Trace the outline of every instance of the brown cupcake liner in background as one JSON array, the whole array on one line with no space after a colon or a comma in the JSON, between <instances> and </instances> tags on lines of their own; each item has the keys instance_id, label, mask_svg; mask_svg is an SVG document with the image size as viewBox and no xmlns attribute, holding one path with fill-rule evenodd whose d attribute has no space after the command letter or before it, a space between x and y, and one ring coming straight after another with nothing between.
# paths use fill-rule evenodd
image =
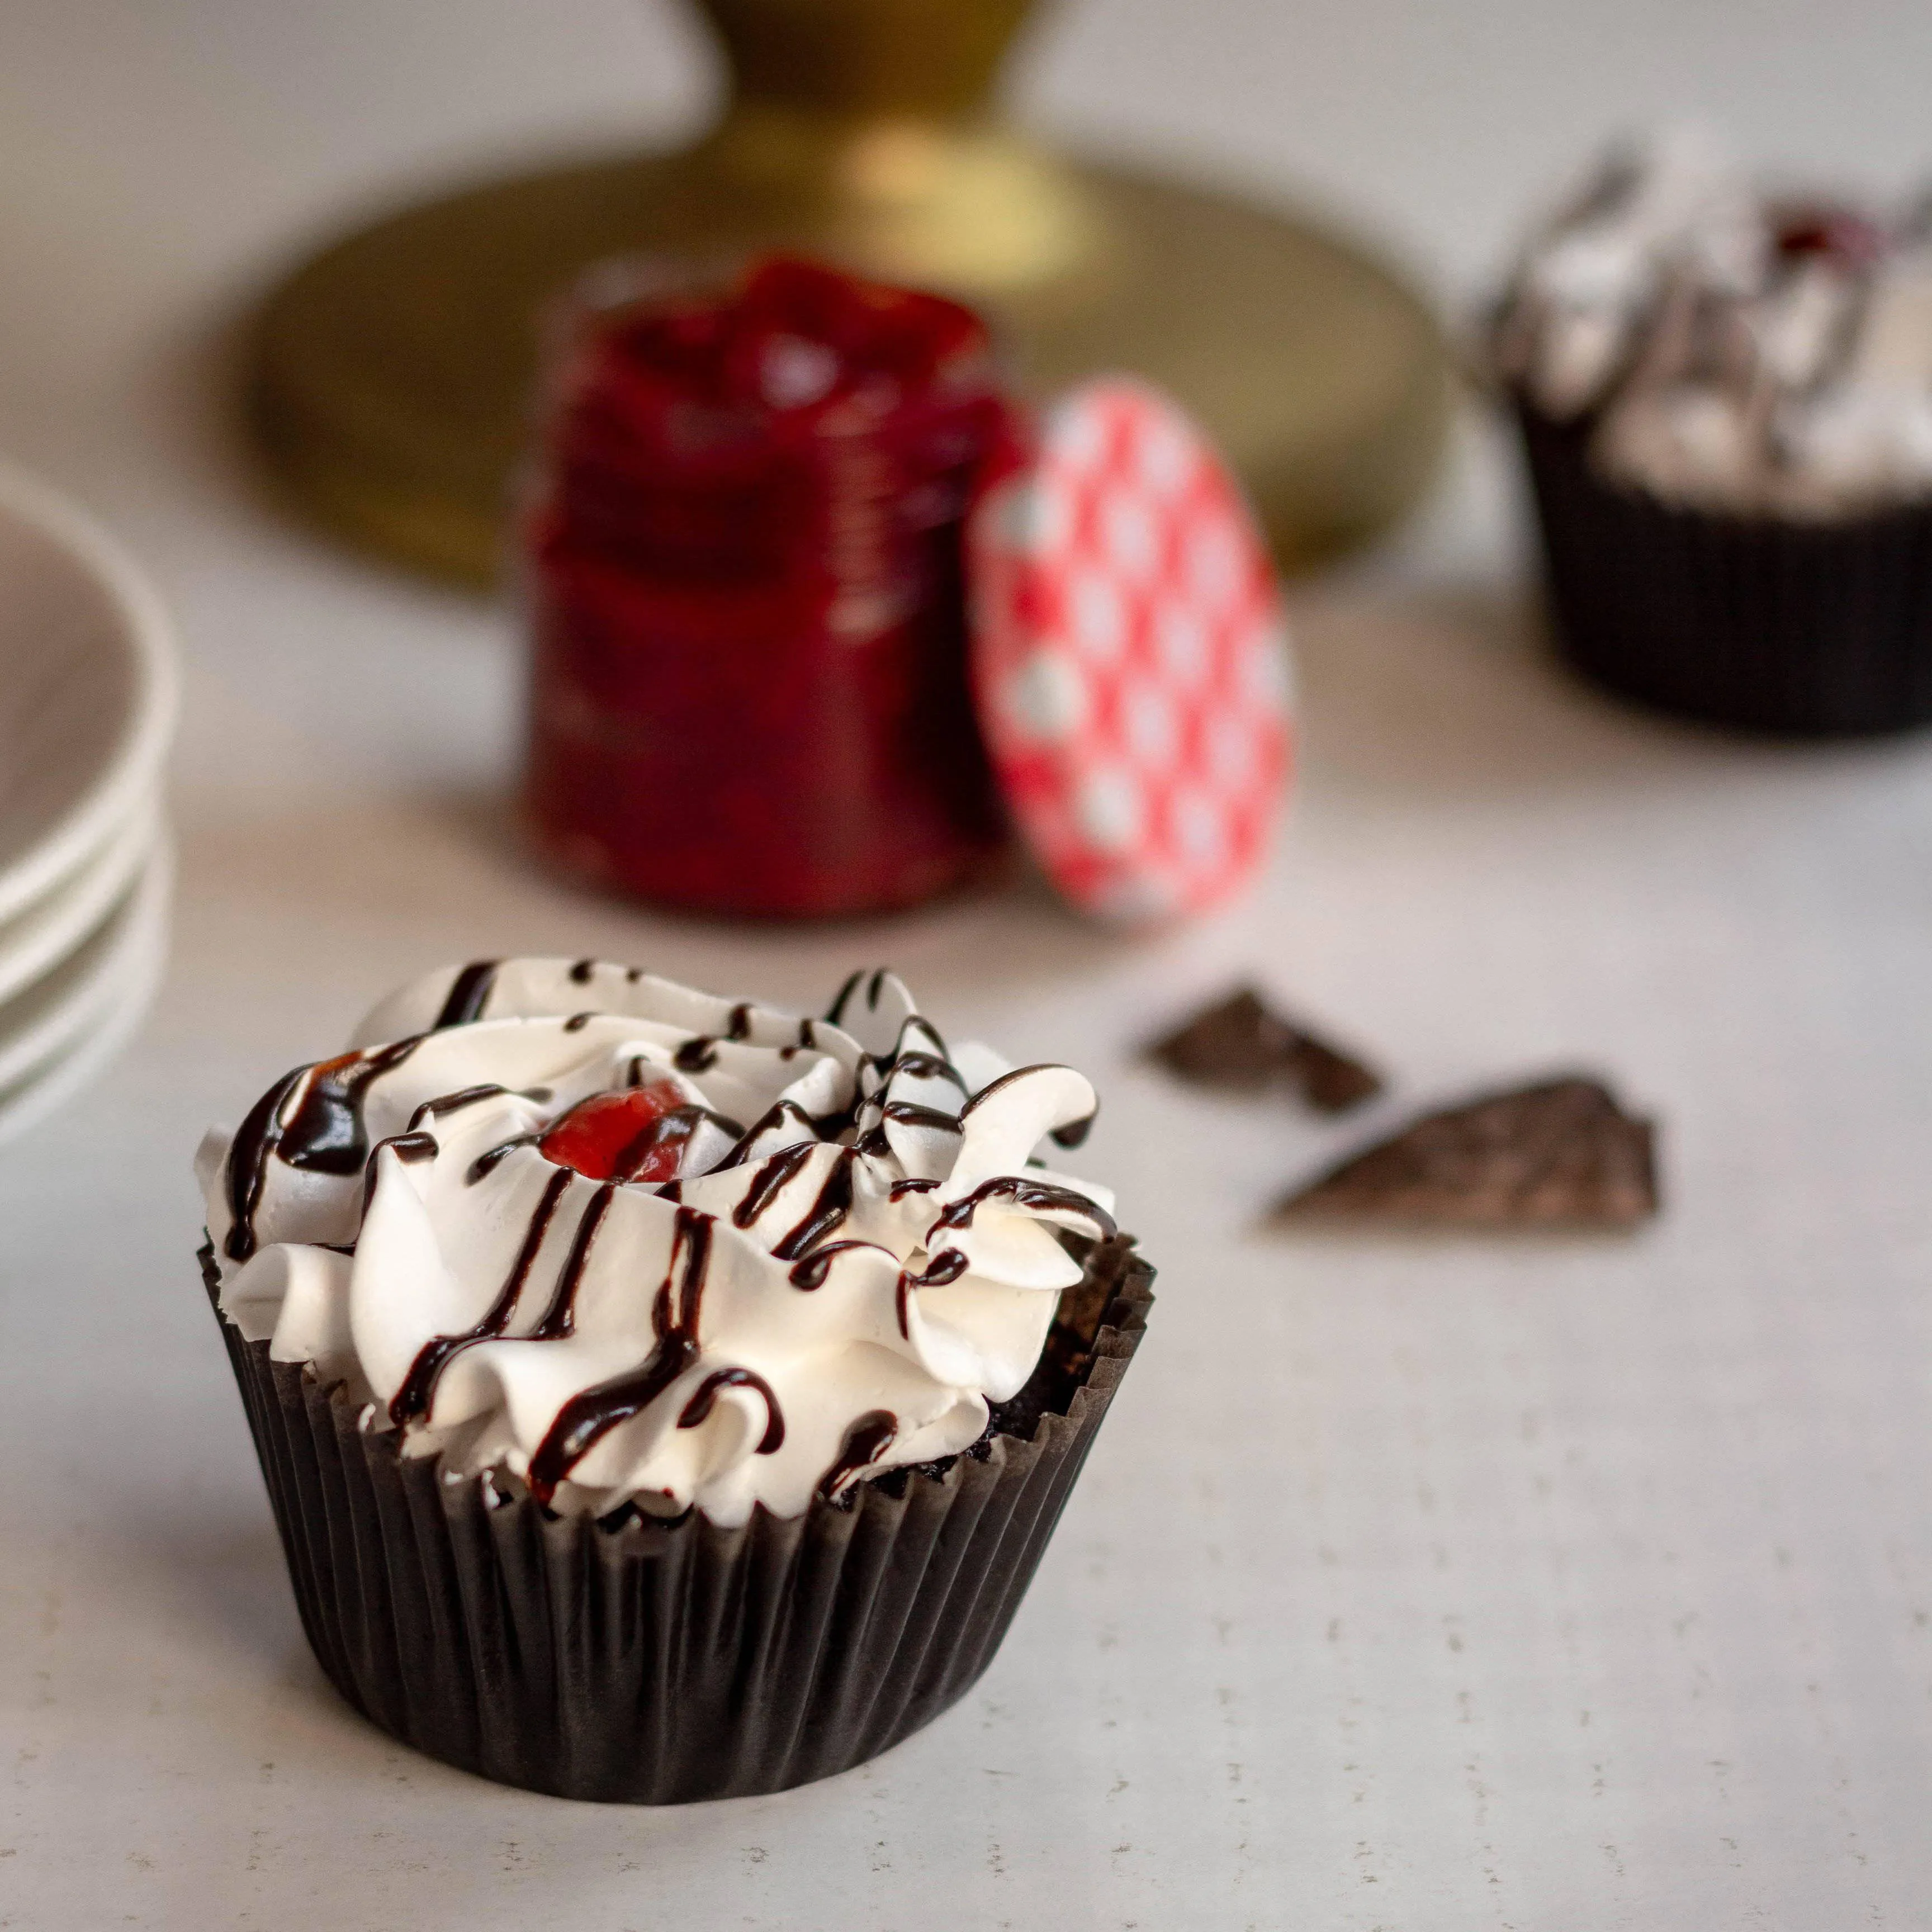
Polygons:
<instances>
[{"instance_id":1,"label":"brown cupcake liner in background","mask_svg":"<svg viewBox=\"0 0 1932 1932\"><path fill-rule=\"evenodd\" d=\"M1932 722L1932 505L1906 505L1838 522L1730 515L1676 506L1602 477L1588 458L1592 421L1554 421L1519 394L1513 398L1535 498L1551 617L1560 650L1576 667L1607 688L1651 706L1712 722L1786 736L1882 734Z\"/></svg>"},{"instance_id":2,"label":"brown cupcake liner in background","mask_svg":"<svg viewBox=\"0 0 1932 1932\"><path fill-rule=\"evenodd\" d=\"M257 1449L304 1630L322 1669L349 1702L374 1723L430 1755L501 1782L580 1799L662 1804L774 1792L850 1768L897 1744L964 1696L988 1666L1008 1628L1145 1325L1153 1271L1124 1239L1094 1246L1028 1388L994 1411L994 1433L950 1462L889 1472L791 1520L757 1510L742 1528L724 1530L696 1511L669 1525L630 1516L615 1527L543 1510L514 1479L454 1476L437 1456L403 1457L397 1431L366 1432L340 1385L325 1388L310 1365L274 1362L216 1310ZM215 1296L212 1256L204 1250L203 1274Z\"/></svg>"}]
</instances>

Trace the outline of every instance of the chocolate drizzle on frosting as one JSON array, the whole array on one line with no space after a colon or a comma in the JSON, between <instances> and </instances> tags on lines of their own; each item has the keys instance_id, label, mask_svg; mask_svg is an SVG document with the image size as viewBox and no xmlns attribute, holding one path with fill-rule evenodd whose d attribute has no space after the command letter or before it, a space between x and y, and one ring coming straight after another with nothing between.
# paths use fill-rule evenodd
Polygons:
<instances>
[{"instance_id":1,"label":"chocolate drizzle on frosting","mask_svg":"<svg viewBox=\"0 0 1932 1932\"><path fill-rule=\"evenodd\" d=\"M698 1034L680 1045L674 1057L674 1063L679 1070L688 1073L700 1073L708 1070L717 1062L717 1042L710 1036Z\"/></svg>"},{"instance_id":2,"label":"chocolate drizzle on frosting","mask_svg":"<svg viewBox=\"0 0 1932 1932\"><path fill-rule=\"evenodd\" d=\"M805 1141L776 1153L761 1164L746 1193L732 1211L733 1225L742 1230L755 1225L775 1198L809 1162L817 1142Z\"/></svg>"},{"instance_id":3,"label":"chocolate drizzle on frosting","mask_svg":"<svg viewBox=\"0 0 1932 1932\"><path fill-rule=\"evenodd\" d=\"M788 1261L798 1259L812 1250L847 1217L853 1203L854 1169L857 1156L856 1149L848 1148L839 1150L812 1208L772 1251L776 1258Z\"/></svg>"},{"instance_id":4,"label":"chocolate drizzle on frosting","mask_svg":"<svg viewBox=\"0 0 1932 1932\"><path fill-rule=\"evenodd\" d=\"M825 1018L829 1024L838 1026L842 1024L851 997L867 976L862 968L851 974L843 983L827 1010ZM873 1002L876 1004L876 976Z\"/></svg>"},{"instance_id":5,"label":"chocolate drizzle on frosting","mask_svg":"<svg viewBox=\"0 0 1932 1932\"><path fill-rule=\"evenodd\" d=\"M536 1145L542 1138L544 1130L538 1130L517 1136L497 1144L484 1150L472 1162L466 1173L466 1184L473 1186L487 1178L507 1156L522 1148Z\"/></svg>"},{"instance_id":6,"label":"chocolate drizzle on frosting","mask_svg":"<svg viewBox=\"0 0 1932 1932\"><path fill-rule=\"evenodd\" d=\"M932 1225L934 1231L967 1228L971 1226L978 1208L991 1200L1005 1198L1022 1208L1039 1213L1062 1212L1081 1216L1096 1231L1096 1238L1111 1238L1118 1231L1114 1219L1089 1197L1066 1187L1025 1177L1006 1175L992 1178L944 1210Z\"/></svg>"},{"instance_id":7,"label":"chocolate drizzle on frosting","mask_svg":"<svg viewBox=\"0 0 1932 1932\"><path fill-rule=\"evenodd\" d=\"M228 1258L241 1262L254 1256L256 1245L254 1220L265 1185L267 1160L280 1134L279 1113L308 1072L298 1068L284 1076L260 1098L244 1118L230 1145L224 1178L232 1221L224 1247Z\"/></svg>"},{"instance_id":8,"label":"chocolate drizzle on frosting","mask_svg":"<svg viewBox=\"0 0 1932 1932\"><path fill-rule=\"evenodd\" d=\"M440 1144L431 1134L413 1130L378 1142L370 1150L365 1166L362 1208L358 1222L366 1220L376 1184L378 1158L386 1148L406 1166L434 1160L440 1152Z\"/></svg>"},{"instance_id":9,"label":"chocolate drizzle on frosting","mask_svg":"<svg viewBox=\"0 0 1932 1932\"><path fill-rule=\"evenodd\" d=\"M944 1286L957 1280L968 1272L971 1264L964 1251L956 1248L945 1250L931 1258L926 1269L917 1273L902 1270L896 1287L896 1312L899 1332L903 1338L910 1340L909 1306L911 1294L919 1288Z\"/></svg>"},{"instance_id":10,"label":"chocolate drizzle on frosting","mask_svg":"<svg viewBox=\"0 0 1932 1932\"><path fill-rule=\"evenodd\" d=\"M298 1169L350 1175L360 1171L366 1159L368 1146L362 1111L367 1089L374 1081L404 1063L420 1042L414 1037L369 1052L349 1054L317 1064L302 1088L294 1111L281 1129L274 1150L284 1162Z\"/></svg>"},{"instance_id":11,"label":"chocolate drizzle on frosting","mask_svg":"<svg viewBox=\"0 0 1932 1932\"><path fill-rule=\"evenodd\" d=\"M508 1274L488 1311L472 1329L460 1334L440 1336L430 1340L418 1353L389 1405L390 1418L400 1426L429 1414L436 1384L449 1360L476 1342L500 1336L506 1329L558 1204L573 1178L569 1170L559 1168L550 1178L527 1226L525 1236Z\"/></svg>"},{"instance_id":12,"label":"chocolate drizzle on frosting","mask_svg":"<svg viewBox=\"0 0 1932 1932\"><path fill-rule=\"evenodd\" d=\"M909 1078L923 1079L944 1079L958 1088L963 1096L968 1092L968 1083L949 1058L915 1048L901 1053L892 1060L886 1071L888 1078L902 1074Z\"/></svg>"},{"instance_id":13,"label":"chocolate drizzle on frosting","mask_svg":"<svg viewBox=\"0 0 1932 1932\"><path fill-rule=\"evenodd\" d=\"M817 1493L823 1501L832 1501L853 1478L882 1455L898 1435L898 1419L890 1412L875 1409L860 1417L847 1431L838 1457L820 1483Z\"/></svg>"},{"instance_id":14,"label":"chocolate drizzle on frosting","mask_svg":"<svg viewBox=\"0 0 1932 1932\"><path fill-rule=\"evenodd\" d=\"M438 1030L475 1022L480 1018L494 989L500 962L493 960L471 962L458 972L430 1030Z\"/></svg>"},{"instance_id":15,"label":"chocolate drizzle on frosting","mask_svg":"<svg viewBox=\"0 0 1932 1932\"><path fill-rule=\"evenodd\" d=\"M599 1184L580 1216L571 1246L553 1290L551 1300L530 1338L548 1341L567 1338L574 1332L575 1296L598 1229L608 1209L617 1184L608 1181Z\"/></svg>"},{"instance_id":16,"label":"chocolate drizzle on frosting","mask_svg":"<svg viewBox=\"0 0 1932 1932\"><path fill-rule=\"evenodd\" d=\"M794 1102L781 1100L766 1111L741 1137L731 1150L718 1162L714 1172L720 1172L742 1164L748 1157L751 1147L772 1132L796 1128L800 1142L808 1146L819 1138L818 1124Z\"/></svg>"},{"instance_id":17,"label":"chocolate drizzle on frosting","mask_svg":"<svg viewBox=\"0 0 1932 1932\"><path fill-rule=\"evenodd\" d=\"M794 1288L808 1293L821 1288L829 1276L833 1261L841 1253L866 1248L890 1255L890 1251L880 1248L878 1244L856 1240L846 1240L826 1243L794 1264L788 1271L788 1280Z\"/></svg>"},{"instance_id":18,"label":"chocolate drizzle on frosting","mask_svg":"<svg viewBox=\"0 0 1932 1932\"><path fill-rule=\"evenodd\" d=\"M892 1124L956 1133L963 1132L959 1116L910 1101L887 1101L882 1110L884 1120Z\"/></svg>"},{"instance_id":19,"label":"chocolate drizzle on frosting","mask_svg":"<svg viewBox=\"0 0 1932 1932\"><path fill-rule=\"evenodd\" d=\"M702 1125L709 1124L736 1142L745 1132L740 1123L696 1103L676 1108L653 1120L620 1150L612 1162L612 1178L620 1180L632 1180L652 1154L664 1148L674 1146L682 1150Z\"/></svg>"},{"instance_id":20,"label":"chocolate drizzle on frosting","mask_svg":"<svg viewBox=\"0 0 1932 1932\"><path fill-rule=\"evenodd\" d=\"M1051 1069L1040 1064L1017 1067L990 1082L965 1102L960 1114L962 1120L1015 1082ZM1088 1138L1097 1114L1097 1106L1087 1114L1050 1130L1050 1138L1058 1145L1069 1149L1078 1148Z\"/></svg>"},{"instance_id":21,"label":"chocolate drizzle on frosting","mask_svg":"<svg viewBox=\"0 0 1932 1932\"><path fill-rule=\"evenodd\" d=\"M784 1425L776 1396L766 1382L754 1372L742 1366L734 1366L710 1373L703 1380L680 1414L678 1427L689 1428L700 1425L712 1412L718 1390L729 1387L747 1387L754 1389L765 1401L767 1416L766 1427L754 1453L764 1455L773 1454L784 1444Z\"/></svg>"},{"instance_id":22,"label":"chocolate drizzle on frosting","mask_svg":"<svg viewBox=\"0 0 1932 1932\"><path fill-rule=\"evenodd\" d=\"M656 1298L654 1316L658 1340L651 1354L640 1367L578 1393L564 1402L529 1463L529 1486L538 1502L547 1506L572 1469L610 1430L640 1413L699 1360L698 1327L713 1223L711 1217L687 1206L678 1207L668 1271ZM674 1286L681 1255L684 1268Z\"/></svg>"},{"instance_id":23,"label":"chocolate drizzle on frosting","mask_svg":"<svg viewBox=\"0 0 1932 1932\"><path fill-rule=\"evenodd\" d=\"M477 1084L423 1102L415 1109L410 1118L410 1127L412 1131L430 1121L464 1109L488 1099L508 1094L512 1090L496 1083ZM520 1096L542 1104L553 1097L550 1088L538 1087L521 1090Z\"/></svg>"},{"instance_id":24,"label":"chocolate drizzle on frosting","mask_svg":"<svg viewBox=\"0 0 1932 1932\"><path fill-rule=\"evenodd\" d=\"M369 1084L404 1062L420 1042L417 1036L371 1052L350 1053L288 1074L256 1102L238 1131L229 1150L226 1168L227 1193L232 1220L224 1248L230 1260L247 1261L256 1250L254 1217L265 1187L268 1159L274 1154L295 1168L338 1175L352 1175L362 1171L368 1158L368 1141L362 1120L362 1102Z\"/></svg>"}]
</instances>

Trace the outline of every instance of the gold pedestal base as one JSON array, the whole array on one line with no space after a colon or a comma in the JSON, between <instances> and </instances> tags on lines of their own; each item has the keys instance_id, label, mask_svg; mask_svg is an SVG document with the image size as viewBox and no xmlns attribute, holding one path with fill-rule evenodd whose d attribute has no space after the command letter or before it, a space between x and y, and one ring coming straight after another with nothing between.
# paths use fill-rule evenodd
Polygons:
<instances>
[{"instance_id":1,"label":"gold pedestal base","mask_svg":"<svg viewBox=\"0 0 1932 1932\"><path fill-rule=\"evenodd\" d=\"M1412 503L1431 474L1447 418L1447 363L1436 327L1418 300L1372 261L1320 231L1235 202L1135 176L1065 162L993 127L946 134L872 124L836 149L830 181L821 130L788 143L787 123L742 115L689 153L578 165L488 184L388 218L314 257L272 296L260 320L253 399L255 427L272 464L306 510L358 545L440 576L483 585L496 574L506 494L525 441L538 313L592 262L632 252L706 253L784 240L890 278L942 287L985 308L1006 331L1022 385L1036 396L1102 368L1134 370L1172 390L1201 418L1244 476L1286 567L1300 568L1376 535Z\"/></svg>"}]
</instances>

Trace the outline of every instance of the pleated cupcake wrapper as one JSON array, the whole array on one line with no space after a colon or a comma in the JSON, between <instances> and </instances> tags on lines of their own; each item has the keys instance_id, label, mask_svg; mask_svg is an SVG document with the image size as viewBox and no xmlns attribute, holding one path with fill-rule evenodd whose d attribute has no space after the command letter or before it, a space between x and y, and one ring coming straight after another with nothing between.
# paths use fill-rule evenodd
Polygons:
<instances>
[{"instance_id":1,"label":"pleated cupcake wrapper","mask_svg":"<svg viewBox=\"0 0 1932 1932\"><path fill-rule=\"evenodd\" d=\"M1588 458L1591 424L1556 422L1518 397L1515 403L1538 509L1552 616L1563 653L1583 672L1614 691L1654 706L1718 723L1787 735L1883 734L1932 721L1932 506L1910 505L1829 524L1739 516L1676 506L1602 478Z\"/></svg>"},{"instance_id":2,"label":"pleated cupcake wrapper","mask_svg":"<svg viewBox=\"0 0 1932 1932\"><path fill-rule=\"evenodd\" d=\"M1112 1300L1065 1411L1042 1414L1029 1439L995 1433L985 1460L962 1455L940 1478L915 1471L860 1484L849 1508L819 1502L792 1520L757 1511L745 1527L724 1530L695 1512L673 1526L633 1520L616 1529L544 1511L514 1480L456 1476L439 1456L403 1457L397 1432L365 1430L340 1385L325 1389L309 1366L274 1362L216 1310L259 1454L305 1633L322 1670L352 1705L380 1726L428 1754L499 1781L578 1798L660 1804L776 1791L848 1768L892 1747L957 1701L988 1665L1016 1612L1145 1324L1152 1270L1123 1244L1096 1248L1088 1267L1113 1273Z\"/></svg>"}]
</instances>

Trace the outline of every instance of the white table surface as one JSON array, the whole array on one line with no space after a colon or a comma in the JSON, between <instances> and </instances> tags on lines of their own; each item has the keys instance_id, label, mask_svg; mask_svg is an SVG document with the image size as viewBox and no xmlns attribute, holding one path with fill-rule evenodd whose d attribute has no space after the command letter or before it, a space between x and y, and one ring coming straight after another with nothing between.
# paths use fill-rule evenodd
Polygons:
<instances>
[{"instance_id":1,"label":"white table surface","mask_svg":"<svg viewBox=\"0 0 1932 1932\"><path fill-rule=\"evenodd\" d=\"M1516 590L1495 452L1476 443L1433 523L1390 560L1300 593L1307 758L1289 835L1252 901L1208 925L1138 945L1104 939L1028 894L838 934L748 934L652 919L581 897L530 870L506 838L500 802L515 734L516 638L496 614L360 568L274 519L220 434L223 320L303 232L394 178L620 124L689 124L703 89L688 36L620 0L280 8L245 0L13 0L0 18L0 445L94 501L151 563L181 617L190 675L176 796L183 862L174 969L153 1022L112 1076L0 1166L0 1927L320 1928L328 1932L916 1928L1820 1928L1932 1926L1932 1444L1926 1426L1932 1250L1932 745L1808 751L1743 746L1619 711L1545 664ZM1085 1160L1113 1180L1162 1276L1153 1328L1008 1645L962 1706L874 1766L784 1797L658 1812L571 1804L488 1786L397 1747L343 1707L305 1654L241 1415L195 1275L192 1145L286 1066L330 1049L370 997L434 962L524 950L607 953L710 984L812 1003L859 960L896 962L947 1027L1089 1068L1108 1102ZM1466 289L1551 164L1619 119L1711 98L1750 140L1882 180L1912 158L1932 17L1880 4L1454 8L1118 0L1076 10L1042 47L1032 111L1124 144L1138 127L1199 159L1337 194ZM1604 1070L1663 1121L1668 1213L1630 1241L1267 1238L1252 1225L1273 1192L1405 1107L1572 1064ZM1133 1064L1133 1042L1192 1000L1249 973L1383 1059L1399 1092L1359 1126L1182 1093Z\"/></svg>"}]
</instances>

